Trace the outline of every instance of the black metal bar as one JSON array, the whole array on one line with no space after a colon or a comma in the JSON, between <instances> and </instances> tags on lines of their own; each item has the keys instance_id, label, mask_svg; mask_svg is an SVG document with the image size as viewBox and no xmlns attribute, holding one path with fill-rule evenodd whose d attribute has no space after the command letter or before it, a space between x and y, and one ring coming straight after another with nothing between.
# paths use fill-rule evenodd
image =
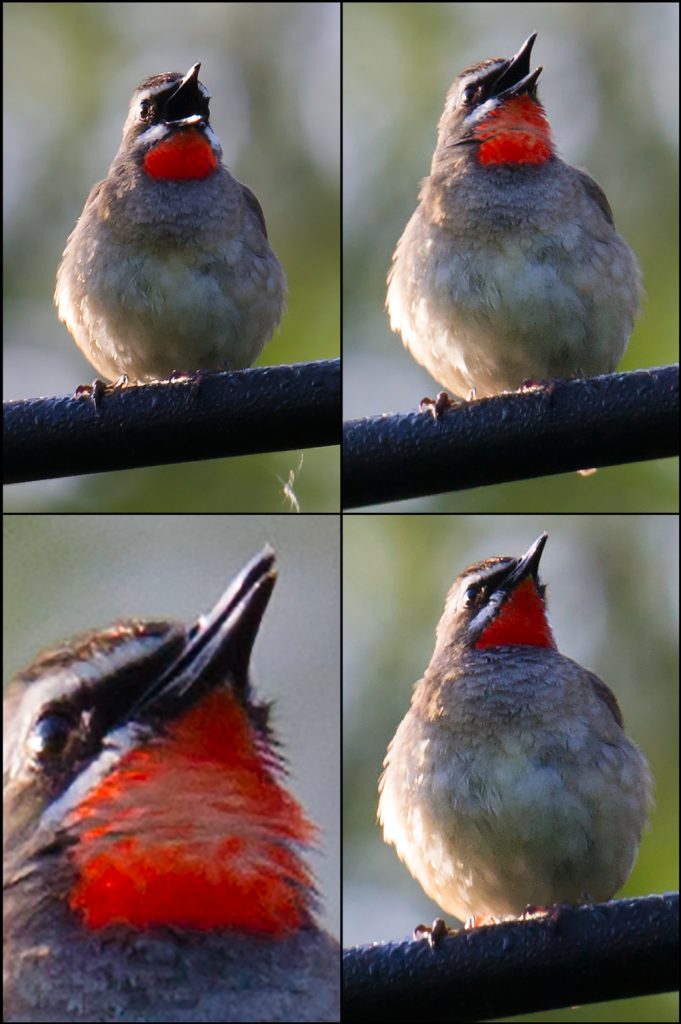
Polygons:
<instances>
[{"instance_id":1,"label":"black metal bar","mask_svg":"<svg viewBox=\"0 0 681 1024\"><path fill-rule=\"evenodd\" d=\"M439 1021L475 1021L671 990L678 988L678 894L672 893L590 906L554 908L545 916L482 927L445 937L431 949L426 939L351 948L343 956L343 1021L399 1024L416 1020Z\"/></svg>"},{"instance_id":2,"label":"black metal bar","mask_svg":"<svg viewBox=\"0 0 681 1024\"><path fill-rule=\"evenodd\" d=\"M340 359L302 364L274 366L225 373L201 372L196 378L120 388L105 394L98 403L84 396L15 401L4 404L4 481L8 483L221 457L334 445L341 441L341 398Z\"/></svg>"},{"instance_id":3,"label":"black metal bar","mask_svg":"<svg viewBox=\"0 0 681 1024\"><path fill-rule=\"evenodd\" d=\"M461 404L436 420L426 411L350 421L344 427L343 454L343 505L349 508L588 468L678 455L679 436L678 365L578 380L558 381L534 389Z\"/></svg>"}]
</instances>

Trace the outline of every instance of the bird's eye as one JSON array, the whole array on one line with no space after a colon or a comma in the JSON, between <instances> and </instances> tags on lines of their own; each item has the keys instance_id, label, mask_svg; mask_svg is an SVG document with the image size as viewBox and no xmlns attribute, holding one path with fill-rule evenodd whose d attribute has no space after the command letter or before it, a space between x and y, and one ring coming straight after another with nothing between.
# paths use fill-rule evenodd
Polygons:
<instances>
[{"instance_id":1,"label":"bird's eye","mask_svg":"<svg viewBox=\"0 0 681 1024\"><path fill-rule=\"evenodd\" d=\"M28 745L34 757L41 761L48 761L60 757L68 745L74 731L75 723L69 715L59 711L53 711L45 714L36 722L28 738Z\"/></svg>"},{"instance_id":2,"label":"bird's eye","mask_svg":"<svg viewBox=\"0 0 681 1024\"><path fill-rule=\"evenodd\" d=\"M465 603L467 607L474 604L477 600L481 591L481 584L477 583L472 583L466 588L465 595Z\"/></svg>"},{"instance_id":3,"label":"bird's eye","mask_svg":"<svg viewBox=\"0 0 681 1024\"><path fill-rule=\"evenodd\" d=\"M468 84L463 90L462 95L462 99L465 104L470 105L475 98L478 92L478 88L476 84Z\"/></svg>"},{"instance_id":4,"label":"bird's eye","mask_svg":"<svg viewBox=\"0 0 681 1024\"><path fill-rule=\"evenodd\" d=\"M139 114L141 120L149 120L151 115L152 109L151 104L149 100L145 99L140 102L140 110Z\"/></svg>"}]
</instances>

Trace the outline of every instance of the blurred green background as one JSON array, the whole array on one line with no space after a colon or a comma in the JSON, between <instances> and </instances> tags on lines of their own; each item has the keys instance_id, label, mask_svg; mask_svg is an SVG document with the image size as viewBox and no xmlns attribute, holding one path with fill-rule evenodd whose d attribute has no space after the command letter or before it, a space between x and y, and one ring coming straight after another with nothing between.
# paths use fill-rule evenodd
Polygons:
<instances>
[{"instance_id":1,"label":"blurred green background","mask_svg":"<svg viewBox=\"0 0 681 1024\"><path fill-rule=\"evenodd\" d=\"M290 771L288 784L321 829L319 848L308 856L319 883L324 924L338 935L340 931L340 527L337 517L243 516L8 516L3 519L4 546L3 675L5 682L34 658L38 651L82 631L128 617L192 620L209 610L236 573L269 541L276 550L279 576L253 652L253 679L259 697L273 701L272 722Z\"/></svg>"},{"instance_id":2,"label":"blurred green background","mask_svg":"<svg viewBox=\"0 0 681 1024\"><path fill-rule=\"evenodd\" d=\"M676 516L484 516L345 515L343 527L343 919L344 945L406 938L418 922L430 922L442 911L429 900L390 847L383 843L376 817L377 782L386 748L409 705L413 685L427 667L446 593L455 577L474 560L494 555L520 555L544 529L550 534L542 560L542 578L547 584L552 625L560 651L599 674L615 690L629 733L647 755L656 784L652 829L644 835L639 858L624 893L635 896L678 889L678 521ZM678 1020L677 998L669 995L542 1014L542 1021Z\"/></svg>"},{"instance_id":3,"label":"blurred green background","mask_svg":"<svg viewBox=\"0 0 681 1024\"><path fill-rule=\"evenodd\" d=\"M337 3L209 3L160 5L155 3L10 3L4 5L4 96L5 294L4 399L71 394L79 383L91 381L95 374L57 318L52 301L57 266L66 241L92 186L104 176L118 147L130 96L138 83L153 72L186 69L201 60L201 79L212 95L211 118L230 170L253 189L264 209L270 239L290 282L288 308L280 330L265 348L257 364L293 363L339 356L340 252L340 15ZM5 508L11 511L243 511L290 511L281 484L298 465L299 452L278 453L14 486L5 490ZM339 509L338 447L307 450L294 487L303 512Z\"/></svg>"},{"instance_id":4,"label":"blurred green background","mask_svg":"<svg viewBox=\"0 0 681 1024\"><path fill-rule=\"evenodd\" d=\"M562 158L589 171L607 191L618 229L635 250L642 265L647 297L621 369L665 365L678 360L678 5L670 3L552 3L548 4L492 3L344 3L343 8L343 272L344 415L348 418L415 409L422 397L440 389L390 332L384 310L386 276L397 241L416 205L419 183L428 173L445 94L456 75L471 62L492 56L512 56L532 31L538 31L531 66L544 66L538 87ZM671 459L604 469L586 480L571 473L383 506L392 510L427 511L676 511L677 506L678 461Z\"/></svg>"}]
</instances>

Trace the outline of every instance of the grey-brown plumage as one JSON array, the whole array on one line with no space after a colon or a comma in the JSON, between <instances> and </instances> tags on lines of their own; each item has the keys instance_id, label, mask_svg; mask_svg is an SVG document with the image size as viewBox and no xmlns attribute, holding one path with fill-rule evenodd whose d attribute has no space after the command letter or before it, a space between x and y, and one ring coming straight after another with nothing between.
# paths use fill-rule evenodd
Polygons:
<instances>
[{"instance_id":1,"label":"grey-brown plumage","mask_svg":"<svg viewBox=\"0 0 681 1024\"><path fill-rule=\"evenodd\" d=\"M537 576L545 534L520 558L494 558L472 565L457 578L448 595L431 662L415 688L410 707L388 748L380 783L379 818L388 841L429 896L457 919L516 916L532 905L607 901L622 887L631 873L651 805L652 782L645 757L624 732L622 717L614 694L602 680L557 650L546 617L544 589Z\"/></svg>"},{"instance_id":2,"label":"grey-brown plumage","mask_svg":"<svg viewBox=\"0 0 681 1024\"><path fill-rule=\"evenodd\" d=\"M102 376L113 379L125 373L130 380L146 381L201 369L240 369L251 365L280 322L285 306L286 277L268 240L262 208L252 191L234 178L221 162L222 150L209 124L208 93L198 79L198 63L185 75L168 73L147 78L133 95L121 145L105 179L93 188L82 214L68 240L57 275L55 298L59 314L84 354ZM186 157L187 169L166 171L149 160L169 145L192 138L196 153Z\"/></svg>"},{"instance_id":3,"label":"grey-brown plumage","mask_svg":"<svg viewBox=\"0 0 681 1024\"><path fill-rule=\"evenodd\" d=\"M558 158L536 87L541 68L529 72L533 34L513 58L487 60L464 70L455 80L446 99L430 174L422 184L418 205L396 247L388 279L387 308L391 324L415 359L442 385L459 395L481 397L519 388L524 381L592 375L615 371L625 350L642 297L640 273L634 253L616 231L608 201L595 180Z\"/></svg>"}]
</instances>

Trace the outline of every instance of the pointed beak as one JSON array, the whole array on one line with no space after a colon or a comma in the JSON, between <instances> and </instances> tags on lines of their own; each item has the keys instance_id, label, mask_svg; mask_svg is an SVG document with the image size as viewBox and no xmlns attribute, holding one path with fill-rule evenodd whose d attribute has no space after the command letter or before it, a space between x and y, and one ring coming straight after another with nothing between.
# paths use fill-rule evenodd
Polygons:
<instances>
[{"instance_id":1,"label":"pointed beak","mask_svg":"<svg viewBox=\"0 0 681 1024\"><path fill-rule=\"evenodd\" d=\"M530 58L532 49L537 36L536 31L525 41L519 50L502 69L499 77L494 84L493 95L498 98L502 97L507 98L529 92L534 87L543 68L539 67L530 73Z\"/></svg>"},{"instance_id":2,"label":"pointed beak","mask_svg":"<svg viewBox=\"0 0 681 1024\"><path fill-rule=\"evenodd\" d=\"M198 73L202 64L198 61L187 72L178 87L178 91L184 87L187 83L192 82L195 86L198 81ZM536 32L533 38L532 36L532 42L536 37Z\"/></svg>"},{"instance_id":3,"label":"pointed beak","mask_svg":"<svg viewBox=\"0 0 681 1024\"><path fill-rule=\"evenodd\" d=\"M203 693L221 685L232 686L243 701L247 701L249 693L249 666L254 643L277 578L274 550L268 544L239 574L208 613L200 617L187 633L186 643L176 659L154 682L132 710L130 717L139 721L159 718L165 720L172 718L197 701Z\"/></svg>"},{"instance_id":4,"label":"pointed beak","mask_svg":"<svg viewBox=\"0 0 681 1024\"><path fill-rule=\"evenodd\" d=\"M544 532L538 537L525 554L518 559L503 584L504 590L512 590L524 579L531 575L537 578L539 563L546 543L548 539L548 533Z\"/></svg>"},{"instance_id":5,"label":"pointed beak","mask_svg":"<svg viewBox=\"0 0 681 1024\"><path fill-rule=\"evenodd\" d=\"M196 62L188 71L165 102L163 109L163 121L175 123L199 119L208 119L208 95L199 82L198 75L201 64Z\"/></svg>"}]
</instances>

